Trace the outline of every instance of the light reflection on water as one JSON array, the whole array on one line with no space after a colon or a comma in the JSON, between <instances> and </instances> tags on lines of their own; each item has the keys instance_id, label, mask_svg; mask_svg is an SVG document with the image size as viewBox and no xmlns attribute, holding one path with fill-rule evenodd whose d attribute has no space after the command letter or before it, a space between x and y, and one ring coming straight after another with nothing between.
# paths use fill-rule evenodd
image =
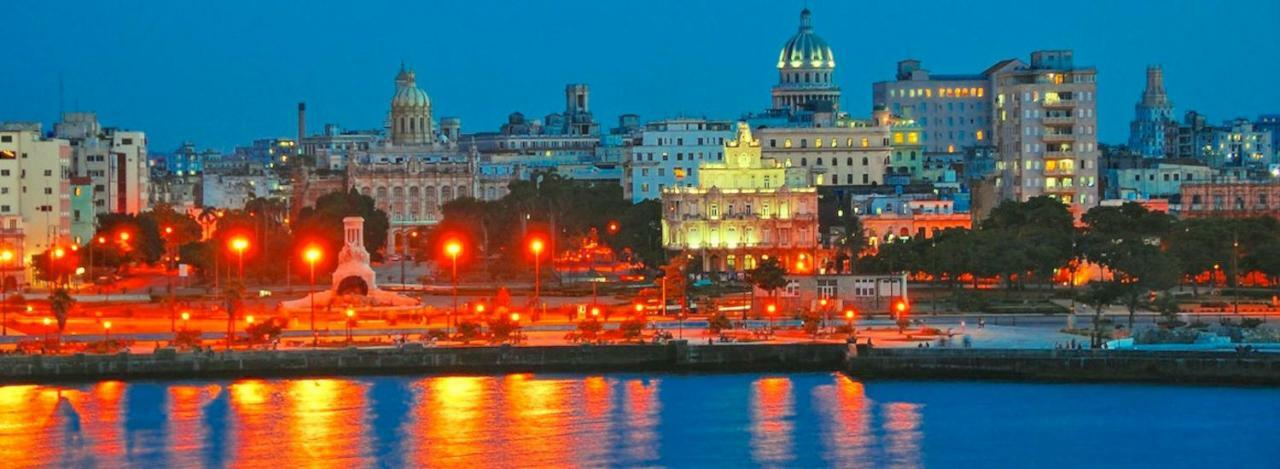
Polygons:
<instances>
[{"instance_id":1,"label":"light reflection on water","mask_svg":"<svg viewBox=\"0 0 1280 469\"><path fill-rule=\"evenodd\" d=\"M1096 416L1115 417L1118 407L1141 413L1165 409L1154 402L1194 402L1210 396L1229 400L1253 417L1233 418L1220 410L1197 419L1196 442L1219 433L1241 440L1270 438L1265 425L1280 416L1280 394L1276 390L1248 389L952 383L860 383L838 374L812 373L785 375L512 374L508 375L255 380L227 382L111 382L64 386L0 386L0 459L6 467L50 465L113 467L131 466L332 467L396 466L547 467L652 466L913 466L1010 462L1041 458L1064 437L1087 449L1091 438L1103 443L1134 431L1121 425L1098 426ZM1237 446L1234 452L1202 458L1247 465L1277 457L1276 445ZM1160 427L1145 429L1147 434L1166 432L1179 437L1178 414L1156 414ZM1138 451L1121 456L1148 463L1157 462ZM976 452L999 440L1000 452ZM1231 447L1207 441L1202 451Z\"/></svg>"}]
</instances>

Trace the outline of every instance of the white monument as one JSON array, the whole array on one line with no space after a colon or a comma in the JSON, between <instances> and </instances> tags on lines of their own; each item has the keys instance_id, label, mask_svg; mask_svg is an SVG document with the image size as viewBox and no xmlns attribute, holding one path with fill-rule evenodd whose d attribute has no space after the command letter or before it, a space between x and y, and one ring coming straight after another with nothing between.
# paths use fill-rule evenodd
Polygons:
<instances>
[{"instance_id":1,"label":"white monument","mask_svg":"<svg viewBox=\"0 0 1280 469\"><path fill-rule=\"evenodd\" d=\"M364 219L360 217L347 217L343 219L344 229L344 246L338 255L338 263L332 275L331 288L326 291L315 292L300 299L282 302L281 307L287 310L309 309L312 304L312 296L316 307L343 306L416 306L420 302L413 298L377 289L375 273L370 266L370 256L363 244L363 231Z\"/></svg>"}]
</instances>

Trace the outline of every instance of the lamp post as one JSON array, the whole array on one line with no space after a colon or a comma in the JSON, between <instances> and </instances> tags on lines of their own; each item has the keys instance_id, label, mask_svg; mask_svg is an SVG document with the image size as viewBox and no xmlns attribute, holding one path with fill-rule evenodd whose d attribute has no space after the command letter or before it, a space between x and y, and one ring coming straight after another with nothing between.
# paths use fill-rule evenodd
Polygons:
<instances>
[{"instance_id":1,"label":"lamp post","mask_svg":"<svg viewBox=\"0 0 1280 469\"><path fill-rule=\"evenodd\" d=\"M315 326L315 282L315 265L322 255L322 251L317 247L312 246L306 249L304 253L304 258L309 265L310 281L309 295L310 311L310 327L313 338L312 348L317 346L318 339Z\"/></svg>"},{"instance_id":2,"label":"lamp post","mask_svg":"<svg viewBox=\"0 0 1280 469\"><path fill-rule=\"evenodd\" d=\"M190 313L185 311L181 313L182 326L182 330L185 331L188 329L188 322L190 318Z\"/></svg>"},{"instance_id":3,"label":"lamp post","mask_svg":"<svg viewBox=\"0 0 1280 469\"><path fill-rule=\"evenodd\" d=\"M0 252L0 322L2 330L0 335L7 336L7 312L8 308L7 301L7 292L8 288L7 279L7 273L10 263L15 256L13 251L6 248Z\"/></svg>"},{"instance_id":4,"label":"lamp post","mask_svg":"<svg viewBox=\"0 0 1280 469\"><path fill-rule=\"evenodd\" d=\"M255 319L253 315L247 315L245 319L246 323L246 334L248 343L248 347L251 351L253 344L254 333L251 331L253 324L254 326Z\"/></svg>"},{"instance_id":5,"label":"lamp post","mask_svg":"<svg viewBox=\"0 0 1280 469\"><path fill-rule=\"evenodd\" d=\"M46 316L42 320L44 328L44 340L47 345L49 338L49 334L51 330L52 319Z\"/></svg>"},{"instance_id":6,"label":"lamp post","mask_svg":"<svg viewBox=\"0 0 1280 469\"><path fill-rule=\"evenodd\" d=\"M453 307L449 315L446 319L446 336L451 332L453 317L457 314L458 302L457 259L463 247L459 241L454 240L448 242L445 247L446 253L450 256L452 263L452 285Z\"/></svg>"},{"instance_id":7,"label":"lamp post","mask_svg":"<svg viewBox=\"0 0 1280 469\"><path fill-rule=\"evenodd\" d=\"M536 238L530 241L530 249L534 255L535 265L535 281L534 302L534 307L537 308L540 303L540 281L541 277L540 272L540 255L544 248L544 243L540 238Z\"/></svg>"},{"instance_id":8,"label":"lamp post","mask_svg":"<svg viewBox=\"0 0 1280 469\"><path fill-rule=\"evenodd\" d=\"M844 312L850 333L850 337L856 337L856 330L854 327L855 313L853 309L849 309Z\"/></svg>"},{"instance_id":9,"label":"lamp post","mask_svg":"<svg viewBox=\"0 0 1280 469\"><path fill-rule=\"evenodd\" d=\"M513 331L515 335L512 339L512 343L518 343L519 339L519 329L520 313L514 312L510 314L510 319L514 326Z\"/></svg>"},{"instance_id":10,"label":"lamp post","mask_svg":"<svg viewBox=\"0 0 1280 469\"><path fill-rule=\"evenodd\" d=\"M773 317L777 310L776 304L771 303L766 306L766 310L768 318L768 329L772 334L773 328Z\"/></svg>"},{"instance_id":11,"label":"lamp post","mask_svg":"<svg viewBox=\"0 0 1280 469\"><path fill-rule=\"evenodd\" d=\"M244 252L249 246L249 241L243 237L236 237L231 240L230 247L237 253L238 259L238 272L239 280L242 286L244 285L243 256Z\"/></svg>"},{"instance_id":12,"label":"lamp post","mask_svg":"<svg viewBox=\"0 0 1280 469\"><path fill-rule=\"evenodd\" d=\"M104 330L105 334L105 342L110 342L110 330L112 326L111 321L103 321L102 326Z\"/></svg>"},{"instance_id":13,"label":"lamp post","mask_svg":"<svg viewBox=\"0 0 1280 469\"><path fill-rule=\"evenodd\" d=\"M176 310L174 307L173 274L177 272L166 272L166 278L171 324L171 332L176 333ZM172 241L173 228L170 226L163 227L163 234L166 260L165 265L167 271L173 269L172 262L173 262Z\"/></svg>"},{"instance_id":14,"label":"lamp post","mask_svg":"<svg viewBox=\"0 0 1280 469\"><path fill-rule=\"evenodd\" d=\"M347 343L349 347L352 342L352 327L354 323L355 319L355 310L349 307L345 312L346 318L346 333Z\"/></svg>"}]
</instances>

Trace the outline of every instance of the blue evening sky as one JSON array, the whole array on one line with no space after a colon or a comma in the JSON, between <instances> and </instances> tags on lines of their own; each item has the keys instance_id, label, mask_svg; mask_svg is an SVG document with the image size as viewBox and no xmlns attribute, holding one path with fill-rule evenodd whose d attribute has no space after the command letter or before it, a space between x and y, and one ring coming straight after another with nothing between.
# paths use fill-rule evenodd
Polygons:
<instances>
[{"instance_id":1,"label":"blue evening sky","mask_svg":"<svg viewBox=\"0 0 1280 469\"><path fill-rule=\"evenodd\" d=\"M779 48L796 29L802 1L724 1L658 0L631 2L594 0L403 2L319 0L289 3L257 0L182 1L27 1L7 2L0 90L0 120L40 120L49 125L57 118L59 76L65 82L65 110L95 110L104 124L147 131L153 151L168 152L185 140L224 150L259 137L296 135L295 103L307 101L310 132L331 121L349 129L382 126L400 60L412 66L433 102L435 117L460 116L464 132L496 129L512 110L536 117L563 109L563 85L582 81L592 86L592 109L607 130L621 113L634 112L646 120L684 115L730 118L767 107ZM1179 114L1193 108L1215 120L1280 111L1280 39L1280 1L1090 0L1051 2L1017 0L881 2L810 0L816 31L834 47L845 109L860 117L870 115L872 81L892 79L896 60L914 56L935 73L976 72L1003 58L1026 58L1033 49L1073 48L1077 63L1098 66L1101 133L1103 142L1124 142L1147 64L1164 64L1167 86Z\"/></svg>"}]
</instances>

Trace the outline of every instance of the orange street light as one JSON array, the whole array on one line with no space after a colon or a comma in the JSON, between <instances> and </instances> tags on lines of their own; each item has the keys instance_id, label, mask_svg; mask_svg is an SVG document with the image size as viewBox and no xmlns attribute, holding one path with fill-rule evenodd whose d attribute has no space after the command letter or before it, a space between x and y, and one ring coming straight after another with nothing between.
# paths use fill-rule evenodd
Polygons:
<instances>
[{"instance_id":1,"label":"orange street light","mask_svg":"<svg viewBox=\"0 0 1280 469\"><path fill-rule=\"evenodd\" d=\"M590 311L590 314L594 317L596 317L600 315L600 308L598 307L592 307Z\"/></svg>"},{"instance_id":2,"label":"orange street light","mask_svg":"<svg viewBox=\"0 0 1280 469\"><path fill-rule=\"evenodd\" d=\"M166 235L170 235L173 233L173 229L171 226L168 226L164 227L164 234Z\"/></svg>"},{"instance_id":3,"label":"orange street light","mask_svg":"<svg viewBox=\"0 0 1280 469\"><path fill-rule=\"evenodd\" d=\"M634 305L634 309L636 313L642 313L644 309L644 305L638 303Z\"/></svg>"},{"instance_id":4,"label":"orange street light","mask_svg":"<svg viewBox=\"0 0 1280 469\"><path fill-rule=\"evenodd\" d=\"M7 336L7 312L8 308L7 295L7 286L0 286L0 328L2 328L0 335ZM9 249L0 250L0 269L7 270L10 262L14 259L15 255L13 251Z\"/></svg>"},{"instance_id":5,"label":"orange street light","mask_svg":"<svg viewBox=\"0 0 1280 469\"><path fill-rule=\"evenodd\" d=\"M121 231L118 236L120 240L120 241L125 242L129 241L131 234L130 233L126 231Z\"/></svg>"},{"instance_id":6,"label":"orange street light","mask_svg":"<svg viewBox=\"0 0 1280 469\"><path fill-rule=\"evenodd\" d=\"M355 311L353 308L348 307L345 312L347 319L345 322L346 330L347 342L349 346L352 339L352 333L351 329L354 321Z\"/></svg>"},{"instance_id":7,"label":"orange street light","mask_svg":"<svg viewBox=\"0 0 1280 469\"><path fill-rule=\"evenodd\" d=\"M518 323L520 319L520 314L518 313L511 313L510 318L512 322L514 322Z\"/></svg>"},{"instance_id":8,"label":"orange street light","mask_svg":"<svg viewBox=\"0 0 1280 469\"><path fill-rule=\"evenodd\" d=\"M314 290L315 282L315 264L319 261L322 256L323 251L314 245L308 247L304 250L303 257L309 265L310 279L310 292L308 296L310 305L310 326L313 337L313 348L317 345L318 340L315 325L315 294Z\"/></svg>"},{"instance_id":9,"label":"orange street light","mask_svg":"<svg viewBox=\"0 0 1280 469\"><path fill-rule=\"evenodd\" d=\"M768 304L766 307L766 311L771 315L775 313L776 311L776 305L774 304Z\"/></svg>"},{"instance_id":10,"label":"orange street light","mask_svg":"<svg viewBox=\"0 0 1280 469\"><path fill-rule=\"evenodd\" d=\"M42 322L45 329L45 341L48 342L49 338L49 333L51 329L52 319L46 316L47 317L43 317Z\"/></svg>"},{"instance_id":11,"label":"orange street light","mask_svg":"<svg viewBox=\"0 0 1280 469\"><path fill-rule=\"evenodd\" d=\"M230 241L230 247L238 254L238 267L240 280L242 285L244 280L243 271L243 260L244 252L249 246L249 240L241 236L237 236Z\"/></svg>"},{"instance_id":12,"label":"orange street light","mask_svg":"<svg viewBox=\"0 0 1280 469\"><path fill-rule=\"evenodd\" d=\"M449 240L445 246L445 251L450 257L452 261L452 285L453 307L447 320L446 329L446 336L450 332L453 316L457 314L458 308L458 293L457 270L457 263L458 257L461 252L463 247L460 241L456 240Z\"/></svg>"},{"instance_id":13,"label":"orange street light","mask_svg":"<svg viewBox=\"0 0 1280 469\"><path fill-rule=\"evenodd\" d=\"M65 254L65 250L61 247L56 247L53 251L53 257L56 259L60 259L64 257L66 253Z\"/></svg>"},{"instance_id":14,"label":"orange street light","mask_svg":"<svg viewBox=\"0 0 1280 469\"><path fill-rule=\"evenodd\" d=\"M610 221L607 225L607 231L611 234L615 234L619 232L620 228L620 224L616 221Z\"/></svg>"},{"instance_id":15,"label":"orange street light","mask_svg":"<svg viewBox=\"0 0 1280 469\"><path fill-rule=\"evenodd\" d=\"M98 244L105 244L106 242L106 237L102 236L99 236L97 239Z\"/></svg>"},{"instance_id":16,"label":"orange street light","mask_svg":"<svg viewBox=\"0 0 1280 469\"><path fill-rule=\"evenodd\" d=\"M110 342L110 330L112 326L111 321L103 321L102 326L105 333L105 341Z\"/></svg>"},{"instance_id":17,"label":"orange street light","mask_svg":"<svg viewBox=\"0 0 1280 469\"><path fill-rule=\"evenodd\" d=\"M542 238L536 238L531 239L529 245L530 249L533 253L535 260L535 289L533 302L536 308L540 301L540 269L541 253L545 248Z\"/></svg>"},{"instance_id":18,"label":"orange street light","mask_svg":"<svg viewBox=\"0 0 1280 469\"><path fill-rule=\"evenodd\" d=\"M484 313L486 308L484 304L478 304L475 306L475 310L477 314L482 314Z\"/></svg>"},{"instance_id":19,"label":"orange street light","mask_svg":"<svg viewBox=\"0 0 1280 469\"><path fill-rule=\"evenodd\" d=\"M255 321L255 319L253 315L250 315L246 316L246 323L249 325L253 325Z\"/></svg>"}]
</instances>

